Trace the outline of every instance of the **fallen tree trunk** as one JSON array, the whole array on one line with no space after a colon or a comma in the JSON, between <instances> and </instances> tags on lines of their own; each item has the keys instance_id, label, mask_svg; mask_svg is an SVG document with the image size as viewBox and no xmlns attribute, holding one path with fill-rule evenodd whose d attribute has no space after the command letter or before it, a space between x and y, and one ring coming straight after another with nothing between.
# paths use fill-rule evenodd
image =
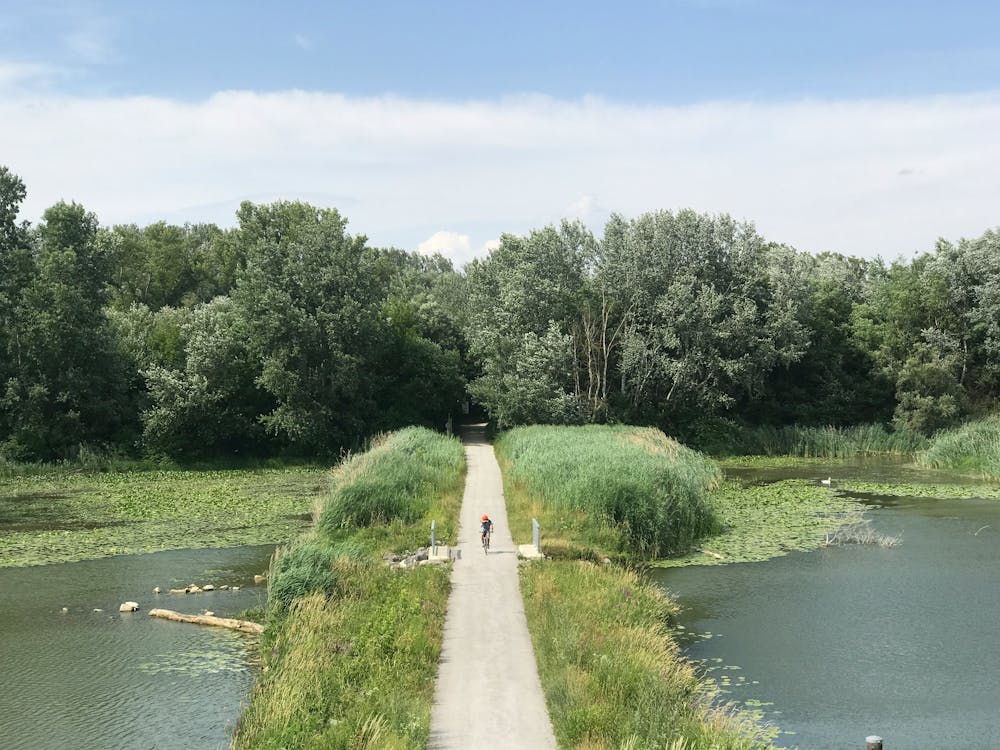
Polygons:
<instances>
[{"instance_id":1,"label":"fallen tree trunk","mask_svg":"<svg viewBox=\"0 0 1000 750\"><path fill-rule=\"evenodd\" d=\"M264 628L261 624L248 621L230 618L224 618L206 615L188 615L165 609L153 609L149 611L149 616L180 622L210 626L222 627L248 633L261 634Z\"/></svg>"}]
</instances>

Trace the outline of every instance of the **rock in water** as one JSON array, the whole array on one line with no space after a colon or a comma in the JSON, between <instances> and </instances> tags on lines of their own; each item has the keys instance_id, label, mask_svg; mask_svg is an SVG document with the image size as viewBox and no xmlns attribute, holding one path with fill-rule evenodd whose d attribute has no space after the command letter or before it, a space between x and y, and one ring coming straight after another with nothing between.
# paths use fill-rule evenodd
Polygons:
<instances>
[{"instance_id":1,"label":"rock in water","mask_svg":"<svg viewBox=\"0 0 1000 750\"><path fill-rule=\"evenodd\" d=\"M160 587L156 586L158 587L154 587L153 592L154 594L158 594L162 592L161 591Z\"/></svg>"},{"instance_id":2,"label":"rock in water","mask_svg":"<svg viewBox=\"0 0 1000 750\"><path fill-rule=\"evenodd\" d=\"M139 606L137 602L128 601L120 605L119 612L133 612L138 610Z\"/></svg>"}]
</instances>

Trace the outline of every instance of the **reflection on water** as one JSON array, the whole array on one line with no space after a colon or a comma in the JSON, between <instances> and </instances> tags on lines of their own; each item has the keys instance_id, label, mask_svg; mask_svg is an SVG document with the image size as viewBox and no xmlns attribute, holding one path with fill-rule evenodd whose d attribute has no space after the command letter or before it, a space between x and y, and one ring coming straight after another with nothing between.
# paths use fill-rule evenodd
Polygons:
<instances>
[{"instance_id":1,"label":"reflection on water","mask_svg":"<svg viewBox=\"0 0 1000 750\"><path fill-rule=\"evenodd\" d=\"M713 638L688 637L687 654L713 668L729 699L763 707L764 715L790 734L780 735L778 745L821 750L864 746L865 735L880 734L892 750L922 750L929 747L1000 748L1000 500L880 499L881 506L866 513L877 532L902 537L901 545L892 549L856 545L828 548L760 563L658 570L656 576L686 610L680 621L690 634L712 632Z\"/></svg>"},{"instance_id":2,"label":"reflection on water","mask_svg":"<svg viewBox=\"0 0 1000 750\"><path fill-rule=\"evenodd\" d=\"M72 563L0 570L0 745L6 750L42 750L52 748L228 748L231 727L251 685L255 640L229 631L156 620L148 616L148 609L162 607L195 614L206 608L221 616L232 616L249 607L263 606L267 590L254 586L253 575L265 571L273 546L183 550ZM155 585L164 590L194 582L242 586L240 592L220 591L188 596L151 593ZM135 614L118 614L119 603L136 600L142 608Z\"/></svg>"}]
</instances>

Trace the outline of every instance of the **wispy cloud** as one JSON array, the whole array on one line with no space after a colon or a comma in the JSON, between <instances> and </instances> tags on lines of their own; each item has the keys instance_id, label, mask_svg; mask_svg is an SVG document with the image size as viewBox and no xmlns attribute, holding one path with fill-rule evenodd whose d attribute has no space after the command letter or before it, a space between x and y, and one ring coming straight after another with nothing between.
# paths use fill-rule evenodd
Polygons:
<instances>
[{"instance_id":1,"label":"wispy cloud","mask_svg":"<svg viewBox=\"0 0 1000 750\"><path fill-rule=\"evenodd\" d=\"M0 90L7 88L22 88L30 85L35 86L47 84L59 75L59 70L51 65L0 60Z\"/></svg>"},{"instance_id":2,"label":"wispy cloud","mask_svg":"<svg viewBox=\"0 0 1000 750\"><path fill-rule=\"evenodd\" d=\"M386 97L353 98L335 94L226 92L194 104L159 98L89 99L25 95L0 97L0 138L9 167L23 176L29 191L24 215L33 219L57 199L78 199L107 223L156 220L195 205L213 208L197 218L231 224L240 197L281 194L285 198L349 194L355 202L345 208L354 232L367 234L373 243L445 252L459 262L478 253L503 231L523 232L564 216L583 219L599 231L609 210L633 216L647 210L689 208L753 219L766 237L807 250L831 250L890 257L932 247L935 238L978 234L998 222L996 206L1000 204L1000 93L887 100L801 101L771 104L715 102L683 107L635 106L594 99L563 101L540 97L451 103Z\"/></svg>"},{"instance_id":3,"label":"wispy cloud","mask_svg":"<svg viewBox=\"0 0 1000 750\"><path fill-rule=\"evenodd\" d=\"M292 37L294 44L305 51L311 51L313 47L313 44L310 38L301 33L295 33Z\"/></svg>"}]
</instances>

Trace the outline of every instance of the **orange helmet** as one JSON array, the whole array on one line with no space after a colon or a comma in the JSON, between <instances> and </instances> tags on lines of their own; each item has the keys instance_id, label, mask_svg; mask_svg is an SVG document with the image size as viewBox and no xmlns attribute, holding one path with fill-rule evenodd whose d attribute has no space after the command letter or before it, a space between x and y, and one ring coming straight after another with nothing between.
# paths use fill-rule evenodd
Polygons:
<instances>
[{"instance_id":1,"label":"orange helmet","mask_svg":"<svg viewBox=\"0 0 1000 750\"><path fill-rule=\"evenodd\" d=\"M486 521L490 519L489 518L487 514L483 514L482 518L481 519L482 521Z\"/></svg>"}]
</instances>

